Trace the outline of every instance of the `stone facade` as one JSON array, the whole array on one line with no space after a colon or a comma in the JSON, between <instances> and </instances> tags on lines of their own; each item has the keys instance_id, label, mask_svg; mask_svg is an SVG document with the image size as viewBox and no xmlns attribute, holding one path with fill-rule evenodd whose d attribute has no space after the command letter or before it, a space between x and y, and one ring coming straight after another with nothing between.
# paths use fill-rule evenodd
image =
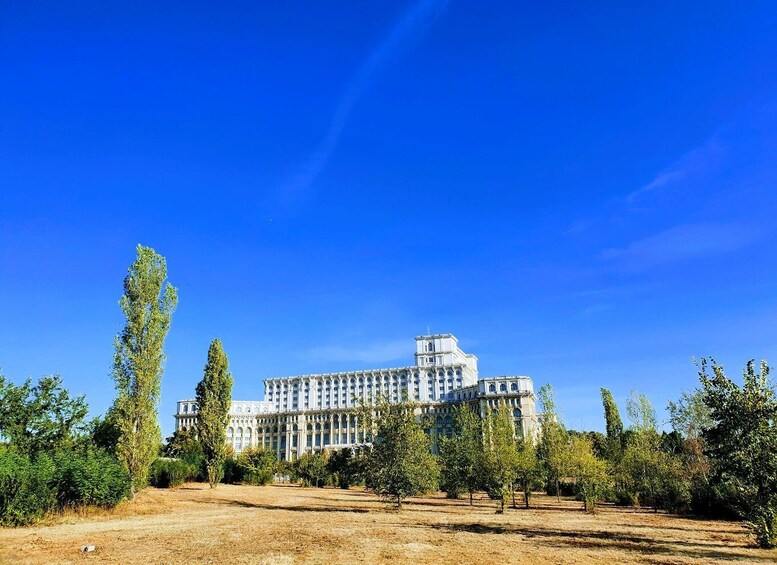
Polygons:
<instances>
[{"instance_id":1,"label":"stone facade","mask_svg":"<svg viewBox=\"0 0 777 565\"><path fill-rule=\"evenodd\" d=\"M416 337L415 365L406 367L307 375L265 379L265 401L232 401L226 441L238 452L250 447L263 447L274 450L280 460L293 460L305 452L350 447L364 442L364 433L356 414L356 406L380 395L396 403L407 397L419 406L418 414L430 427L426 430L434 440L443 435L450 435L452 427L452 407L465 402L481 415L504 399L513 412L517 433L536 434L535 399L532 380L524 376L509 376L478 378L477 357L463 352L458 346L457 340L451 333ZM191 429L196 420L196 401L190 399L178 401L175 430Z\"/></svg>"}]
</instances>

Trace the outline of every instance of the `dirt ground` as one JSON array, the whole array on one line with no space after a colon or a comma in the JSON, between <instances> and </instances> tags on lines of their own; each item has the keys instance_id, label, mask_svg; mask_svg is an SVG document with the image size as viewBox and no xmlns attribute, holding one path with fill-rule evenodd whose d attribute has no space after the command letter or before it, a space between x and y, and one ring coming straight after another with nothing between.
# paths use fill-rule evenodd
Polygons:
<instances>
[{"instance_id":1,"label":"dirt ground","mask_svg":"<svg viewBox=\"0 0 777 565\"><path fill-rule=\"evenodd\" d=\"M261 487L220 485L215 491L201 484L190 484L175 490L146 489L134 500L111 510L53 517L36 527L0 530L0 563L256 563L279 564L306 563L543 563L719 563L724 562L777 563L777 552L752 548L745 529L738 523L690 519L642 510L604 508L595 516L582 513L579 502L536 495L532 510L510 509L503 515L495 515L495 503L482 497L471 508L466 500L452 501L438 495L409 500L400 512L392 510L373 495L360 490L317 489L286 485ZM81 546L96 545L93 553L80 553Z\"/></svg>"}]
</instances>

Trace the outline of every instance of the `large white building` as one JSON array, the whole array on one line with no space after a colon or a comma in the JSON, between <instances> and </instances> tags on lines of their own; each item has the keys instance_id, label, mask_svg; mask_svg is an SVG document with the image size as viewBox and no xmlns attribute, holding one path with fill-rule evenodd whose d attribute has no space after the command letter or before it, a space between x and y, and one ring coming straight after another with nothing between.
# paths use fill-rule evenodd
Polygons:
<instances>
[{"instance_id":1,"label":"large white building","mask_svg":"<svg viewBox=\"0 0 777 565\"><path fill-rule=\"evenodd\" d=\"M513 412L517 433L534 434L536 430L535 399L532 380L525 376L509 376L478 378L477 357L463 352L458 346L457 340L451 333L416 337L415 366L340 372L265 379L265 401L232 401L226 441L238 452L249 447L263 447L274 450L280 460L292 460L305 452L354 446L364 442L364 433L356 414L357 406L380 396L397 403L406 397L419 405L418 415L428 424L427 431L433 439L452 432L452 406L466 402L481 415L504 399ZM177 402L176 430L190 429L195 423L197 411L196 400L188 399Z\"/></svg>"}]
</instances>

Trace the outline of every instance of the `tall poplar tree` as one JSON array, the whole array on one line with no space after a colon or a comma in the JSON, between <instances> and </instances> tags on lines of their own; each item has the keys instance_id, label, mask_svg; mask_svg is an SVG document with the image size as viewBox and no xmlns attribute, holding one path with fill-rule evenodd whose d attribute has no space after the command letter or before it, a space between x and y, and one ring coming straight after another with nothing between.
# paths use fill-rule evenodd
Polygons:
<instances>
[{"instance_id":1,"label":"tall poplar tree","mask_svg":"<svg viewBox=\"0 0 777 565\"><path fill-rule=\"evenodd\" d=\"M223 476L223 465L226 454L226 428L228 424L233 380L228 368L228 360L219 339L215 339L211 342L208 352L208 358L203 378L196 387L197 417L196 428L199 440L203 449L208 479L211 488L215 488Z\"/></svg>"},{"instance_id":2,"label":"tall poplar tree","mask_svg":"<svg viewBox=\"0 0 777 565\"><path fill-rule=\"evenodd\" d=\"M601 388L601 394L605 416L607 439L607 458L612 461L617 460L622 452L622 445L623 423L621 419L617 405L611 392L605 388Z\"/></svg>"},{"instance_id":3,"label":"tall poplar tree","mask_svg":"<svg viewBox=\"0 0 777 565\"><path fill-rule=\"evenodd\" d=\"M537 391L541 409L540 419L541 427L541 436L538 453L548 472L548 482L554 484L557 498L560 502L560 479L566 471L568 460L567 456L568 448L568 434L562 422L555 403L555 394L550 384L545 384Z\"/></svg>"},{"instance_id":4,"label":"tall poplar tree","mask_svg":"<svg viewBox=\"0 0 777 565\"><path fill-rule=\"evenodd\" d=\"M126 325L114 340L115 351L112 374L117 392L113 410L118 435L116 453L132 479L132 495L146 484L149 469L158 451L161 440L157 409L160 397L163 368L165 358L163 347L170 325L172 315L177 303L177 291L170 283L166 283L167 272L165 259L150 248L138 244L136 261L131 265L124 280L124 292L119 304L126 318Z\"/></svg>"},{"instance_id":5,"label":"tall poplar tree","mask_svg":"<svg viewBox=\"0 0 777 565\"><path fill-rule=\"evenodd\" d=\"M500 504L498 512L503 514L506 502L514 490L514 483L517 475L518 465L518 454L515 436L515 425L510 408L502 398L496 411L489 411L484 423L484 466L485 484L487 492L492 499L498 500Z\"/></svg>"}]
</instances>

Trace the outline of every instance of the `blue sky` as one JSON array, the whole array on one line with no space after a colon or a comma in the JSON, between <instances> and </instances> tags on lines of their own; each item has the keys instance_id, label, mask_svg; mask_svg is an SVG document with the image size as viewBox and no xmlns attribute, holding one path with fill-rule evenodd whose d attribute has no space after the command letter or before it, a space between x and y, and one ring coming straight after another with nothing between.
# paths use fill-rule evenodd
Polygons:
<instances>
[{"instance_id":1,"label":"blue sky","mask_svg":"<svg viewBox=\"0 0 777 565\"><path fill-rule=\"evenodd\" d=\"M691 356L715 356L735 375L750 357L777 361L777 12L771 2L598 3L420 2L127 3L0 3L0 367L14 381L59 371L72 391L86 394L95 415L105 410L114 396L110 372L113 338L123 323L117 300L137 242L152 246L167 258L170 281L179 288L180 301L168 339L160 418L165 434L172 432L175 399L192 396L212 337L222 338L235 379L234 398L261 399L263 377L411 364L415 336L427 331L455 333L464 349L479 356L482 375L525 374L555 387L568 426L603 430L599 386L610 387L622 405L633 387L650 395L663 420L666 402L697 382Z\"/></svg>"}]
</instances>

